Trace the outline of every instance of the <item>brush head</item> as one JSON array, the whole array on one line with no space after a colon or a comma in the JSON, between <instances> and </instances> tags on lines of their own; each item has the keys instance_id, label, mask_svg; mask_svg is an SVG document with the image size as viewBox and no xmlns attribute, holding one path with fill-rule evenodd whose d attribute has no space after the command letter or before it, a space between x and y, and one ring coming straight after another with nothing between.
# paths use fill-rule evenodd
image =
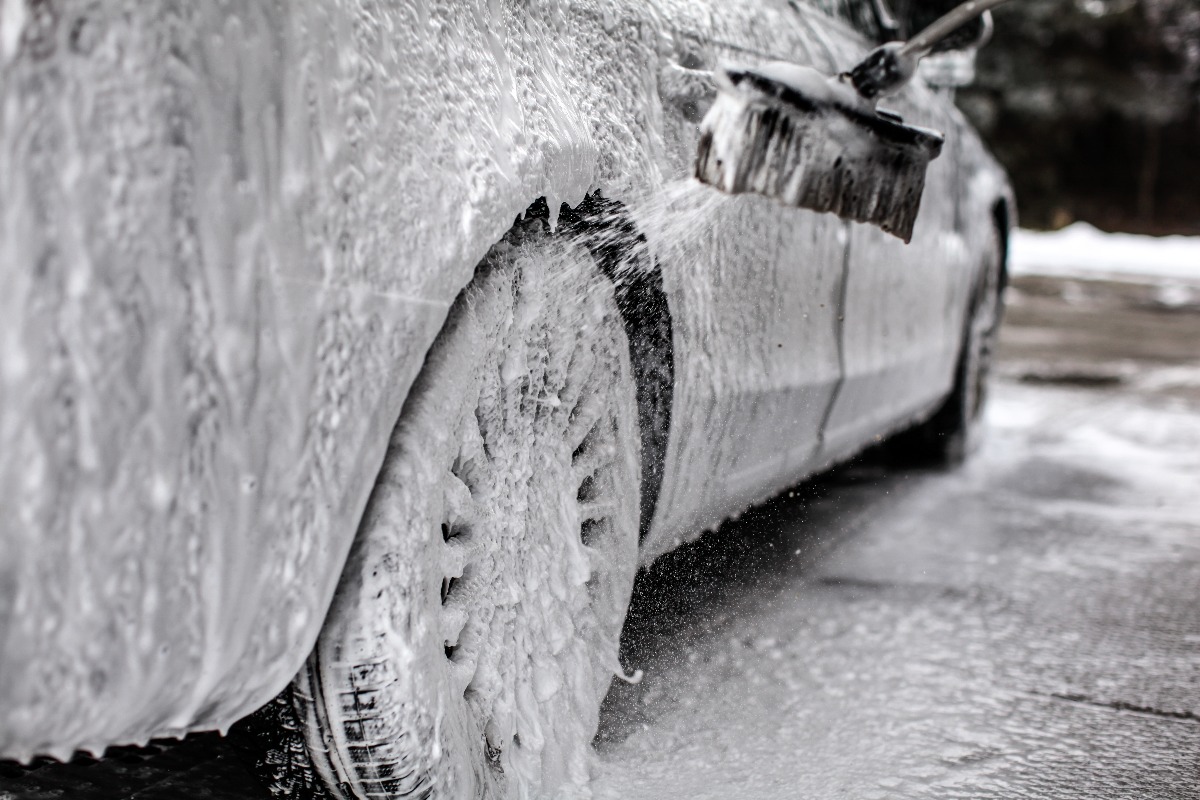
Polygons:
<instances>
[{"instance_id":1,"label":"brush head","mask_svg":"<svg viewBox=\"0 0 1200 800\"><path fill-rule=\"evenodd\" d=\"M792 206L833 213L843 218L874 224L908 242L911 238L930 161L940 153L944 138L938 132L904 124L893 114L877 111L845 84L805 68L770 65L757 70L729 67L717 71L718 97L702 122L695 177L729 194L758 193Z\"/></svg>"}]
</instances>

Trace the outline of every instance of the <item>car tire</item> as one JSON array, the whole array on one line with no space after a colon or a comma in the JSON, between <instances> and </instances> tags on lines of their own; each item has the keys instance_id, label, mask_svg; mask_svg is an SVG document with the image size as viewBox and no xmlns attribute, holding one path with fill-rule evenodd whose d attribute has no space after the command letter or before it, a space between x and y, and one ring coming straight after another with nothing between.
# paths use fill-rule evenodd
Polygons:
<instances>
[{"instance_id":1,"label":"car tire","mask_svg":"<svg viewBox=\"0 0 1200 800\"><path fill-rule=\"evenodd\" d=\"M276 794L317 797L322 783L333 797L360 798L560 796L587 782L600 704L619 665L618 644L637 566L640 475L638 417L628 344L612 287L583 246L549 232L543 218L521 223L490 252L456 302L409 394L317 646L287 694L265 709L272 745L261 762Z\"/></svg>"},{"instance_id":2,"label":"car tire","mask_svg":"<svg viewBox=\"0 0 1200 800\"><path fill-rule=\"evenodd\" d=\"M946 467L958 466L977 450L981 440L981 424L995 347L1003 312L1003 253L999 231L995 231L992 243L986 250L968 313L952 390L943 403L928 420L895 436L885 448L891 462L900 465Z\"/></svg>"}]
</instances>

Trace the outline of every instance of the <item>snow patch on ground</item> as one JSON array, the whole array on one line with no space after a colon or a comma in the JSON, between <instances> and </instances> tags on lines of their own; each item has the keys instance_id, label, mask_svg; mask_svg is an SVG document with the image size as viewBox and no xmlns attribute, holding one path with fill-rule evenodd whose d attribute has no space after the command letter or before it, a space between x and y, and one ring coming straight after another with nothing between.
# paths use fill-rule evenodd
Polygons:
<instances>
[{"instance_id":1,"label":"snow patch on ground","mask_svg":"<svg viewBox=\"0 0 1200 800\"><path fill-rule=\"evenodd\" d=\"M1157 237L1119 233L1105 233L1081 221L1056 232L1015 231L1011 237L1011 275L1040 275L1105 278L1123 280L1151 278L1200 281L1200 237L1176 236Z\"/></svg>"}]
</instances>

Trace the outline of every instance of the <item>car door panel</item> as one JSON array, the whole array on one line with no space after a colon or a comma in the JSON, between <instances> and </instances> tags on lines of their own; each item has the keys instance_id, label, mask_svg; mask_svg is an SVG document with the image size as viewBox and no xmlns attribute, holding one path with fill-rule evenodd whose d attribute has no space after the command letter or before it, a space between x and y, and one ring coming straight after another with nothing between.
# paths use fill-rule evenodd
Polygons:
<instances>
[{"instance_id":1,"label":"car door panel","mask_svg":"<svg viewBox=\"0 0 1200 800\"><path fill-rule=\"evenodd\" d=\"M899 112L908 123L933 128L948 135L942 155L931 163L911 244L907 244L871 225L851 223L842 340L844 377L823 435L822 463L833 463L927 412L950 389L962 331L966 292L970 279L966 249L957 226L957 127L934 93L917 84L881 101L880 106ZM871 44L845 26L830 26L830 35L844 69L867 53Z\"/></svg>"},{"instance_id":2,"label":"car door panel","mask_svg":"<svg viewBox=\"0 0 1200 800\"><path fill-rule=\"evenodd\" d=\"M758 196L727 197L690 181L699 129L679 105L664 97L664 133L671 162L667 192L677 192L639 215L638 222L655 248L671 303L675 329L676 377L674 422L663 485L647 558L786 486L815 462L821 426L840 377L836 316L844 265L844 225L834 217L791 208ZM817 22L787 2L780 1L692 6L672 31L673 58L687 67L712 67L720 61L760 63L770 59L795 59L831 70L828 48L812 34Z\"/></svg>"}]
</instances>

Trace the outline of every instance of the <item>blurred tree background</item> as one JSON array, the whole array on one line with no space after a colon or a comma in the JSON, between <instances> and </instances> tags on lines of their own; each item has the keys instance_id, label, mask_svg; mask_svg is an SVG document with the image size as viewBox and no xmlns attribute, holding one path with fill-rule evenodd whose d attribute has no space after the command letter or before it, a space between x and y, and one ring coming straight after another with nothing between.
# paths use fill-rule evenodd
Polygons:
<instances>
[{"instance_id":1,"label":"blurred tree background","mask_svg":"<svg viewBox=\"0 0 1200 800\"><path fill-rule=\"evenodd\" d=\"M996 10L994 39L979 52L977 83L958 92L958 102L1009 170L1017 190L1023 227L1054 228L1082 219L1104 229L1152 233L1200 233L1200 0L1022 0Z\"/></svg>"}]
</instances>

